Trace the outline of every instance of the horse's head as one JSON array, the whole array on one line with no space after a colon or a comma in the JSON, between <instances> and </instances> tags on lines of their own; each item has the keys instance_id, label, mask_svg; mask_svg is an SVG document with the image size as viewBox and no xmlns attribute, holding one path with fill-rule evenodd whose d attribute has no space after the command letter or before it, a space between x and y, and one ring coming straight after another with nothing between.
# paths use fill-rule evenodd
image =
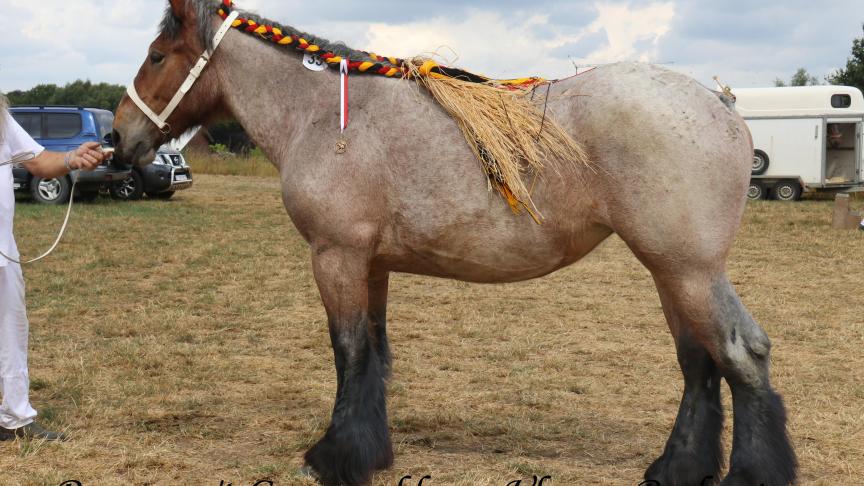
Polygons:
<instances>
[{"instance_id":1,"label":"horse's head","mask_svg":"<svg viewBox=\"0 0 864 486\"><path fill-rule=\"evenodd\" d=\"M216 0L170 0L162 24L160 33L150 46L146 59L140 68L127 95L120 101L115 118L113 137L115 148L115 161L125 164L144 165L153 161L156 148L170 139L175 138L191 127L205 122L219 110L221 95L214 75L209 77L206 69L179 102L173 112L160 119L182 86L188 87L189 74L200 60L205 49L212 49L214 34L218 26L216 14L220 2ZM149 107L150 115L145 113ZM134 100L137 92L138 101Z\"/></svg>"}]
</instances>

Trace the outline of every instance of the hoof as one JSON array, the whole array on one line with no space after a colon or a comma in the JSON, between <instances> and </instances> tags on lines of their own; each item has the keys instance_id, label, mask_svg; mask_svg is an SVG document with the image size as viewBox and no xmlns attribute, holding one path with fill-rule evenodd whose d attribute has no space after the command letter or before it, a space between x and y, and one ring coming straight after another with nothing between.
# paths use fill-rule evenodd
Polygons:
<instances>
[{"instance_id":1,"label":"hoof","mask_svg":"<svg viewBox=\"0 0 864 486\"><path fill-rule=\"evenodd\" d=\"M647 470L644 476L647 484L655 484L665 486L715 486L720 483L719 476L720 465L719 460L705 457L700 457L690 454L665 454L657 459Z\"/></svg>"},{"instance_id":2,"label":"hoof","mask_svg":"<svg viewBox=\"0 0 864 486\"><path fill-rule=\"evenodd\" d=\"M389 440L383 443L373 443L357 444L331 431L305 454L306 467L304 469L310 471L310 475L315 478L324 486L363 486L371 483L372 475L376 470L390 468L393 463L393 453Z\"/></svg>"},{"instance_id":3,"label":"hoof","mask_svg":"<svg viewBox=\"0 0 864 486\"><path fill-rule=\"evenodd\" d=\"M763 471L758 472L754 471L738 470L732 470L719 485L724 486L786 486L795 484L795 477L771 477Z\"/></svg>"},{"instance_id":4,"label":"hoof","mask_svg":"<svg viewBox=\"0 0 864 486\"><path fill-rule=\"evenodd\" d=\"M746 475L742 473L731 473L725 477L720 486L748 486L752 485L757 486L760 484L751 478Z\"/></svg>"}]
</instances>

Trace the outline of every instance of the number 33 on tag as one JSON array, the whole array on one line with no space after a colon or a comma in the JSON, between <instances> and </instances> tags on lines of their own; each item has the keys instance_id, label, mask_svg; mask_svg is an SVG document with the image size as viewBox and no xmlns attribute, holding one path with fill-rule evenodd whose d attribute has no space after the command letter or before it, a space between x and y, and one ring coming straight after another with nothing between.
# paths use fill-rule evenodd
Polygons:
<instances>
[{"instance_id":1,"label":"number 33 on tag","mask_svg":"<svg viewBox=\"0 0 864 486\"><path fill-rule=\"evenodd\" d=\"M318 72L326 70L326 65L325 61L315 54L305 53L303 60L303 65L309 70Z\"/></svg>"}]
</instances>

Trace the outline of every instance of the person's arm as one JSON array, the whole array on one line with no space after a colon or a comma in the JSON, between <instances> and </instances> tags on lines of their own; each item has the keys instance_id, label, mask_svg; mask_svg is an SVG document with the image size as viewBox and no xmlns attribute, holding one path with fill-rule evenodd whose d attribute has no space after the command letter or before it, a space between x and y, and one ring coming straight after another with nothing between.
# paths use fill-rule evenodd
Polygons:
<instances>
[{"instance_id":1,"label":"person's arm","mask_svg":"<svg viewBox=\"0 0 864 486\"><path fill-rule=\"evenodd\" d=\"M63 153L44 151L30 161L23 163L24 167L32 174L38 177L49 179L65 175L74 170L84 170L91 171L96 169L108 155L100 150L100 144L95 142L86 142L73 151Z\"/></svg>"}]
</instances>

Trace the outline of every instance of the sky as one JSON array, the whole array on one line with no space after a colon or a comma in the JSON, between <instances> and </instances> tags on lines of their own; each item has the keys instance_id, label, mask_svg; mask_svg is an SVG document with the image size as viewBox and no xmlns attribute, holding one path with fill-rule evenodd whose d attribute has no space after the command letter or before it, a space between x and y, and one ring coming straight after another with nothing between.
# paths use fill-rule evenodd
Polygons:
<instances>
[{"instance_id":1,"label":"sky","mask_svg":"<svg viewBox=\"0 0 864 486\"><path fill-rule=\"evenodd\" d=\"M420 54L436 54L443 63L495 77L542 76L548 78L566 77L586 67L625 60L657 63L692 76L707 86L714 87L713 76L734 87L771 86L776 78L787 79L801 66L820 79L846 63L854 38L864 36L864 0L828 0L817 2L798 0L691 0L568 1L554 0L440 0L432 1L388 0L235 0L237 7L351 46L389 56L410 57ZM77 79L126 84L134 77L156 33L166 2L147 0L3 0L4 7L0 13L0 91L27 89L41 83L65 84Z\"/></svg>"}]
</instances>

